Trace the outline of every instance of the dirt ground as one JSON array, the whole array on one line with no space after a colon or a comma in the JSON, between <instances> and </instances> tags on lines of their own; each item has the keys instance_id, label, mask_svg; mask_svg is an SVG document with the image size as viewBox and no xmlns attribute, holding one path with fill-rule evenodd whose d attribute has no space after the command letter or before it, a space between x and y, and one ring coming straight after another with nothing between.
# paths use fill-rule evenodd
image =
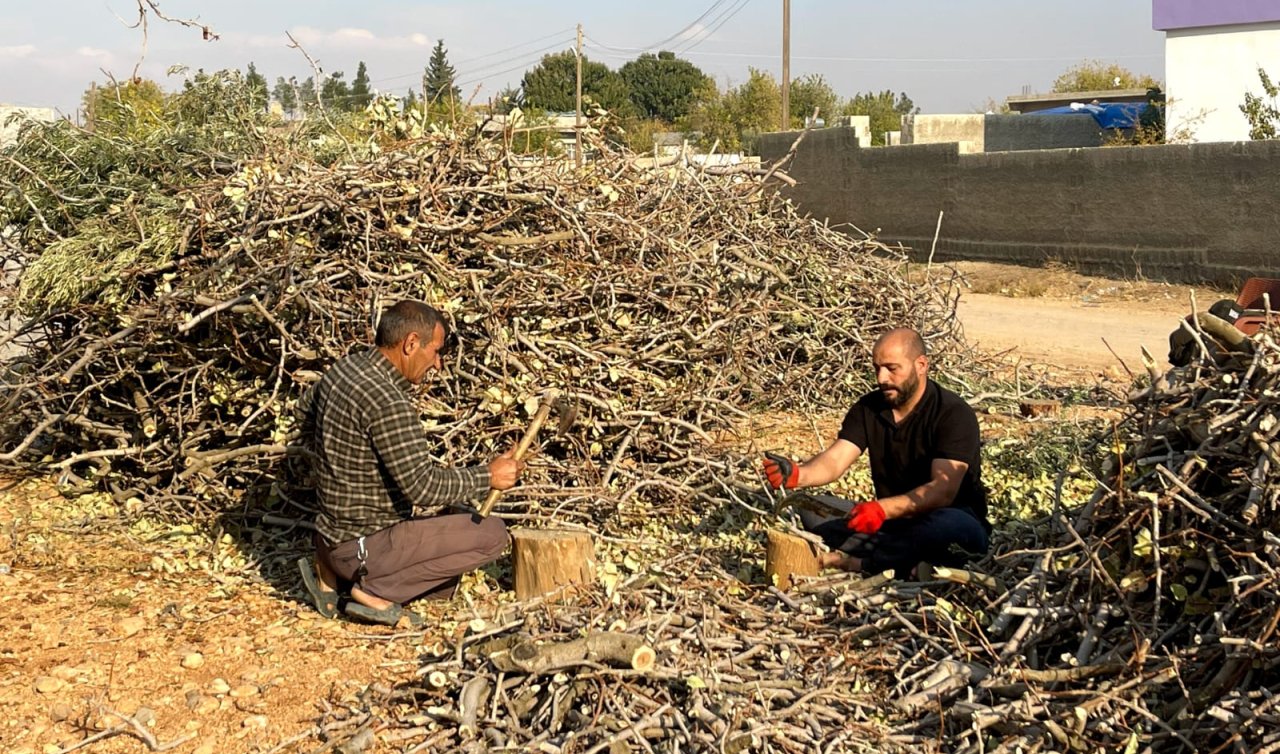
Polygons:
<instances>
[{"instance_id":1,"label":"dirt ground","mask_svg":"<svg viewBox=\"0 0 1280 754\"><path fill-rule=\"evenodd\" d=\"M95 497L66 500L46 482L0 482L0 624L5 627L0 649L0 753L59 754L77 749L106 753L167 749L182 754L316 750L314 739L285 747L310 733L330 704L353 700L369 683L391 684L412 678L424 649L445 640L480 614L471 602L507 599L493 573L472 574L455 602L426 609L431 628L423 635L322 619L304 602L294 560L301 552L302 534L279 531L240 532L239 536L148 523L146 518L123 524L113 503ZM1144 342L1159 359L1165 355L1167 334L1189 307L1188 288L1149 283L1083 278L1063 269L1035 270L970 263L959 266L972 287L961 300L960 316L970 339L989 349L1007 351L1010 362L1050 364L1065 381L1120 377L1103 339L1134 369L1140 370L1136 344ZM763 435L793 433L815 450L829 429L823 424L774 426L764 417L754 429ZM1200 290L1195 293L1203 308L1226 293Z\"/></svg>"},{"instance_id":2,"label":"dirt ground","mask_svg":"<svg viewBox=\"0 0 1280 754\"><path fill-rule=\"evenodd\" d=\"M1192 309L1192 296L1201 312L1219 298L1235 299L1236 292L1140 280L1119 280L1078 275L1066 267L1031 268L976 262L963 262L955 265L969 283L959 302L958 315L970 343L990 352L1006 352L1010 361L1046 365L1065 379L1088 382L1096 378L1124 379L1126 367L1136 373L1142 373L1141 350L1144 345L1159 364L1167 366L1168 335Z\"/></svg>"}]
</instances>

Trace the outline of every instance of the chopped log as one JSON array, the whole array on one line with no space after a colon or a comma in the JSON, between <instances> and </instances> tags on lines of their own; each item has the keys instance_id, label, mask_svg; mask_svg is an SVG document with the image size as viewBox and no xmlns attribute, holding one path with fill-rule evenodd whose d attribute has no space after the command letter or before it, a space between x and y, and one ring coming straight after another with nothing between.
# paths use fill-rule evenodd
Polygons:
<instances>
[{"instance_id":1,"label":"chopped log","mask_svg":"<svg viewBox=\"0 0 1280 754\"><path fill-rule=\"evenodd\" d=\"M645 672L654 666L656 659L655 651L640 636L615 632L590 632L586 637L569 641L540 643L527 636L517 635L480 644L476 651L486 656L496 669L503 672L521 672L535 675L549 673L586 662L593 662Z\"/></svg>"},{"instance_id":2,"label":"chopped log","mask_svg":"<svg viewBox=\"0 0 1280 754\"><path fill-rule=\"evenodd\" d=\"M765 576L767 580L782 591L791 588L793 576L817 576L819 572L817 549L813 543L795 534L778 530L770 530L767 534L768 540L767 544Z\"/></svg>"},{"instance_id":3,"label":"chopped log","mask_svg":"<svg viewBox=\"0 0 1280 754\"><path fill-rule=\"evenodd\" d=\"M1061 401L1048 399L1024 399L1019 402L1019 410L1021 415L1028 418L1047 416L1055 416L1059 414L1061 410Z\"/></svg>"},{"instance_id":4,"label":"chopped log","mask_svg":"<svg viewBox=\"0 0 1280 754\"><path fill-rule=\"evenodd\" d=\"M511 532L513 543L513 570L517 598L523 600L579 585L591 585L595 577L595 560L593 539L590 534L582 531L520 529Z\"/></svg>"}]
</instances>

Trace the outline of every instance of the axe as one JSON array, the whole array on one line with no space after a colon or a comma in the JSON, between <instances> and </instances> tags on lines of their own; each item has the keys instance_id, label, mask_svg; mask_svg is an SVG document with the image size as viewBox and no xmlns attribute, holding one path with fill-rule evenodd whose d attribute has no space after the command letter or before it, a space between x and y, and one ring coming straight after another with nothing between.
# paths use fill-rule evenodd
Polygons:
<instances>
[{"instance_id":1,"label":"axe","mask_svg":"<svg viewBox=\"0 0 1280 754\"><path fill-rule=\"evenodd\" d=\"M551 390L542 397L539 407L525 433L517 445L513 454L515 460L522 460L539 433L541 428L553 410L558 414L556 435L564 435L578 417L578 402ZM478 510L479 517L487 517L502 494L502 490L492 489Z\"/></svg>"}]
</instances>

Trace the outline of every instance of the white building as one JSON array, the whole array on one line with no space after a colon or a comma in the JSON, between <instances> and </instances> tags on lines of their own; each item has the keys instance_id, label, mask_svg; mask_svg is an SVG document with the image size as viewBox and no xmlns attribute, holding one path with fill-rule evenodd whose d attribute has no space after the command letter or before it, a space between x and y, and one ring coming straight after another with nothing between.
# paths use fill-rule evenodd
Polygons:
<instances>
[{"instance_id":1,"label":"white building","mask_svg":"<svg viewBox=\"0 0 1280 754\"><path fill-rule=\"evenodd\" d=\"M1166 134L1169 139L1208 142L1248 140L1249 125L1239 107L1244 103L1246 92L1263 95L1257 70L1262 67L1274 80L1280 80L1280 2L1268 0L1153 0L1153 27L1166 33L1165 49Z\"/></svg>"},{"instance_id":2,"label":"white building","mask_svg":"<svg viewBox=\"0 0 1280 754\"><path fill-rule=\"evenodd\" d=\"M51 121L56 117L53 108L42 108L7 105L0 103L0 147L7 145L17 136L21 117L33 118L39 120Z\"/></svg>"}]
</instances>

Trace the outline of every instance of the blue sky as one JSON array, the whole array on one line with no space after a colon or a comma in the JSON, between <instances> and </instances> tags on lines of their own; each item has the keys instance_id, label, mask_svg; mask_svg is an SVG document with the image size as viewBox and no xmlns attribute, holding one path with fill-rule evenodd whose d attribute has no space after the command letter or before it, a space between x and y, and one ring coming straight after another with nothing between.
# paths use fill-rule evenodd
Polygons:
<instances>
[{"instance_id":1,"label":"blue sky","mask_svg":"<svg viewBox=\"0 0 1280 754\"><path fill-rule=\"evenodd\" d=\"M243 68L250 60L273 84L277 76L310 75L304 56L288 47L285 31L291 31L326 71L344 71L349 82L362 59L377 89L400 92L416 83L436 40L443 38L465 94L483 100L508 84L518 85L522 72L545 53L572 47L575 24L584 24L587 56L616 68L657 43L695 62L724 88L744 81L749 65L780 74L781 0L648 0L641 2L566 0L550 3L485 0L449 2L297 0L159 0L160 8L171 17L198 17L222 37L208 43L195 31L152 20L145 47L142 33L125 25L137 19L137 0L0 0L0 103L52 106L73 113L89 82L106 80L105 69L120 79L138 72L174 89L182 80L165 72L174 64L206 69ZM791 75L821 74L844 96L887 89L908 94L925 112L970 112L1022 90L1047 91L1056 75L1082 59L1099 59L1163 79L1163 34L1152 30L1150 0L844 0L792 0Z\"/></svg>"}]
</instances>

